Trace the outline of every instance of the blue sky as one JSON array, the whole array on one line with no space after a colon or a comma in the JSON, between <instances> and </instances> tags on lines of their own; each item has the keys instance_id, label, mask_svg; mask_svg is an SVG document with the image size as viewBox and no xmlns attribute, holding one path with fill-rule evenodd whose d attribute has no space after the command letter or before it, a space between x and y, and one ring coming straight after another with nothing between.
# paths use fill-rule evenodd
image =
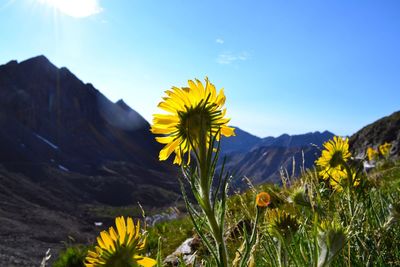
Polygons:
<instances>
[{"instance_id":1,"label":"blue sky","mask_svg":"<svg viewBox=\"0 0 400 267\"><path fill-rule=\"evenodd\" d=\"M228 112L232 124L261 137L285 133L296 134L326 129L340 135L349 135L371 122L400 109L400 1L327 1L252 1L212 0L208 1L154 0L0 0L0 65L16 58L19 62L42 53L59 67L66 66L82 80L91 83L111 100L116 101L121 98L150 121L153 113L158 112L156 105L160 101L164 91L174 85L183 87L188 79L208 77L219 88L225 88Z\"/></svg>"}]
</instances>

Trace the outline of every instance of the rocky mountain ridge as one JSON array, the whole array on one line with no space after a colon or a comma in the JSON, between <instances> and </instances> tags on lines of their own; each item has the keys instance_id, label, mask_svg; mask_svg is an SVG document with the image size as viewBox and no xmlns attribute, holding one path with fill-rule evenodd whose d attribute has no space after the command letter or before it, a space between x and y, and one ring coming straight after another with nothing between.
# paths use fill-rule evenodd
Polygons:
<instances>
[{"instance_id":1,"label":"rocky mountain ridge","mask_svg":"<svg viewBox=\"0 0 400 267\"><path fill-rule=\"evenodd\" d=\"M392 157L400 157L400 111L397 111L374 122L364 127L357 132L351 136L349 141L351 149L354 155L358 157L364 157L368 147L373 147L375 150L380 145L386 142L392 144L390 153Z\"/></svg>"},{"instance_id":2,"label":"rocky mountain ridge","mask_svg":"<svg viewBox=\"0 0 400 267\"><path fill-rule=\"evenodd\" d=\"M93 222L107 220L97 211L119 206L134 206L139 202L146 207L165 206L179 198L179 189L176 178L177 170L170 162L159 162L158 153L161 148L149 130L149 124L140 115L121 100L116 103L111 102L91 84L85 84L65 67L59 68L54 65L43 55L20 62L12 61L0 67L0 232L3 241L0 245L0 266L38 266L41 257L48 247L57 248L70 236L83 243L99 232L94 227Z\"/></svg>"},{"instance_id":3,"label":"rocky mountain ridge","mask_svg":"<svg viewBox=\"0 0 400 267\"><path fill-rule=\"evenodd\" d=\"M259 184L267 182L280 183L281 171L286 172L292 175L298 175L302 169L311 168L318 156L319 147L322 147L323 143L332 138L334 134L328 131L320 132L313 132L297 135L292 135L284 134L277 137L272 137L260 138L252 135L236 127L235 131L237 136L228 138L222 141L222 156L225 156L227 160L226 167L235 173L235 185L240 188L246 185L242 181L242 177L247 177L255 184Z\"/></svg>"}]
</instances>

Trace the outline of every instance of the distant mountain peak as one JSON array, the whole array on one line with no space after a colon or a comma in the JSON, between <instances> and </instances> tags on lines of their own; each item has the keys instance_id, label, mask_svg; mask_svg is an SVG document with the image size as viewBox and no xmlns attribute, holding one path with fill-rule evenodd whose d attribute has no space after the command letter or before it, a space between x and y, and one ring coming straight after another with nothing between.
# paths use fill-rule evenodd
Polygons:
<instances>
[{"instance_id":1,"label":"distant mountain peak","mask_svg":"<svg viewBox=\"0 0 400 267\"><path fill-rule=\"evenodd\" d=\"M14 66L18 65L18 61L16 60L13 60L9 61L9 62L4 65L6 66Z\"/></svg>"},{"instance_id":2,"label":"distant mountain peak","mask_svg":"<svg viewBox=\"0 0 400 267\"><path fill-rule=\"evenodd\" d=\"M31 63L38 64L50 64L54 66L54 64L50 62L50 61L46 56L42 55L39 55L28 59L21 62L21 64L27 64Z\"/></svg>"},{"instance_id":3,"label":"distant mountain peak","mask_svg":"<svg viewBox=\"0 0 400 267\"><path fill-rule=\"evenodd\" d=\"M123 99L119 99L115 104L119 106L124 110L128 111L132 111L132 108L127 104L126 103Z\"/></svg>"}]
</instances>

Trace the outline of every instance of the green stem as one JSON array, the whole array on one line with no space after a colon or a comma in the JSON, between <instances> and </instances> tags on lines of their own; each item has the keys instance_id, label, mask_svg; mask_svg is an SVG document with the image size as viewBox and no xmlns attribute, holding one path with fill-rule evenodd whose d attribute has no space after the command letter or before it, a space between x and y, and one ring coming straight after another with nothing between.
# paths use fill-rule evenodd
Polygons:
<instances>
[{"instance_id":1,"label":"green stem","mask_svg":"<svg viewBox=\"0 0 400 267\"><path fill-rule=\"evenodd\" d=\"M207 219L209 224L215 241L218 248L219 259L217 261L221 267L228 267L228 256L225 242L224 237L223 225L219 225L216 218L216 215L212 207L210 193L211 195L210 188L211 183L210 180L213 176L213 173L209 173L209 168L212 166L208 166L207 162L207 134L202 128L199 149L199 172L200 180L201 196L203 203L202 207Z\"/></svg>"},{"instance_id":2,"label":"green stem","mask_svg":"<svg viewBox=\"0 0 400 267\"><path fill-rule=\"evenodd\" d=\"M352 191L354 184L353 178L353 174L350 167L349 166L344 160L342 163L342 164L345 169L347 173L348 179L347 191L348 199L349 210L351 215L351 217L350 221L352 221L354 214L354 203L352 197Z\"/></svg>"},{"instance_id":3,"label":"green stem","mask_svg":"<svg viewBox=\"0 0 400 267\"><path fill-rule=\"evenodd\" d=\"M258 206L256 209L256 214L255 221L250 238L249 242L246 246L245 251L245 253L242 258L240 267L241 266L246 266L247 264L248 259L253 246L256 239L257 234L257 228L259 217L260 212L260 208ZM247 242L247 240L244 241Z\"/></svg>"}]
</instances>

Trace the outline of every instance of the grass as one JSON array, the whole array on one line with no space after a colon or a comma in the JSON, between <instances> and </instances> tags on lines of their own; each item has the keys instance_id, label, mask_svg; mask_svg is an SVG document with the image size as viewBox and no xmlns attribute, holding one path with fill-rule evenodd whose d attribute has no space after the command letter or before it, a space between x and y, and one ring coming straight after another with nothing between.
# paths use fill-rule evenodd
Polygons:
<instances>
[{"instance_id":1,"label":"grass","mask_svg":"<svg viewBox=\"0 0 400 267\"><path fill-rule=\"evenodd\" d=\"M363 173L359 174L362 182L359 186L339 192L332 189L326 181L319 178L317 172L308 170L296 179L284 179L284 185L264 184L250 189L243 193L236 193L228 198L225 225L225 234L230 262L235 262L243 251L243 246L254 228L257 210L261 213L255 230L256 238L252 246L248 266L400 266L400 161L396 162L384 162L367 174ZM183 216L177 219L162 222L148 228L147 249L151 257L156 258L160 252L163 259L170 254L186 239L196 235L192 222L188 216ZM60 266L80 266L76 259L82 259L84 248L68 248L59 258ZM97 210L98 214L107 217L140 215L141 211L137 206ZM271 197L271 204L266 208L257 208L254 202L257 192L268 192ZM199 260L207 260L210 256L205 247L200 246L197 252ZM62 264L71 261L75 264Z\"/></svg>"},{"instance_id":2,"label":"grass","mask_svg":"<svg viewBox=\"0 0 400 267\"><path fill-rule=\"evenodd\" d=\"M164 257L174 252L179 245L188 238L192 237L195 234L192 223L189 218L186 216L179 219L163 222L157 224L153 227L148 227L148 238L147 240L148 248L153 256L157 255L158 246L159 238L161 242L161 250Z\"/></svg>"},{"instance_id":3,"label":"grass","mask_svg":"<svg viewBox=\"0 0 400 267\"><path fill-rule=\"evenodd\" d=\"M400 205L400 161L388 164L384 164L367 174L360 174L362 178L361 184L350 191L335 192L325 181L320 179L315 171L304 172L297 180L290 180L282 186L267 184L251 189L241 194L232 195L227 202L226 236L230 261L235 260L242 244L254 225L254 219L257 209L254 203L257 192L265 191L271 195L271 205L267 208L261 210L260 219L257 225L257 240L252 250L250 262L256 266L400 266L400 218L393 218L400 215L394 211L396 205ZM187 238L193 236L194 232L191 222L188 217L161 223L149 229L149 245L152 255L156 255L158 238L161 237L163 256L169 255ZM208 256L203 247L197 255L205 260Z\"/></svg>"}]
</instances>

